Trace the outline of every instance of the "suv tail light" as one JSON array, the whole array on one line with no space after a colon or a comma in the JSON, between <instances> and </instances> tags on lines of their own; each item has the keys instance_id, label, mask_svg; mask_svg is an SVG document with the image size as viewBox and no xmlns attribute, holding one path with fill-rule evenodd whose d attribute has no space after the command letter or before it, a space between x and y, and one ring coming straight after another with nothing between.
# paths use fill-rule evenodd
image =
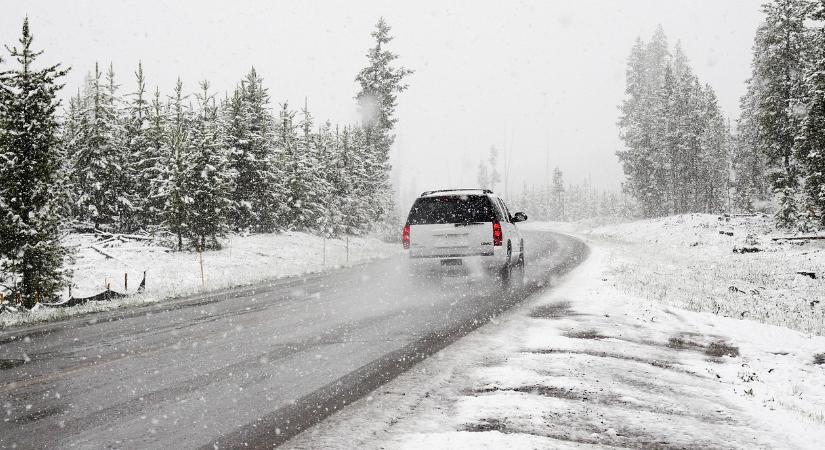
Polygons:
<instances>
[{"instance_id":1,"label":"suv tail light","mask_svg":"<svg viewBox=\"0 0 825 450\"><path fill-rule=\"evenodd\" d=\"M402 240L403 248L405 249L409 249L410 247L410 225L408 224L404 226L402 234Z\"/></svg>"},{"instance_id":2,"label":"suv tail light","mask_svg":"<svg viewBox=\"0 0 825 450\"><path fill-rule=\"evenodd\" d=\"M494 246L502 246L503 235L501 225L497 220L493 224L493 242Z\"/></svg>"}]
</instances>

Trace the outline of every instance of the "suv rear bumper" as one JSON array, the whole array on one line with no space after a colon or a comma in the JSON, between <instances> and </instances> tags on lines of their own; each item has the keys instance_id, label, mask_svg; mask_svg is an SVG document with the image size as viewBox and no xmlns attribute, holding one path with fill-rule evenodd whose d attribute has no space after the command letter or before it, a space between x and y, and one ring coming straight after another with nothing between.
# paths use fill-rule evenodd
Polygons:
<instances>
[{"instance_id":1,"label":"suv rear bumper","mask_svg":"<svg viewBox=\"0 0 825 450\"><path fill-rule=\"evenodd\" d=\"M424 257L414 257L412 256L407 259L410 269L416 272L440 273L445 271L466 270L471 273L476 272L480 274L494 270L501 269L507 262L507 256L504 251L498 254L488 255L475 255L451 256L447 255Z\"/></svg>"},{"instance_id":2,"label":"suv rear bumper","mask_svg":"<svg viewBox=\"0 0 825 450\"><path fill-rule=\"evenodd\" d=\"M486 257L491 257L495 256L495 252L491 250L491 251L483 253L476 253L448 252L444 253L438 252L410 252L409 257L411 259L430 259L461 258Z\"/></svg>"}]
</instances>

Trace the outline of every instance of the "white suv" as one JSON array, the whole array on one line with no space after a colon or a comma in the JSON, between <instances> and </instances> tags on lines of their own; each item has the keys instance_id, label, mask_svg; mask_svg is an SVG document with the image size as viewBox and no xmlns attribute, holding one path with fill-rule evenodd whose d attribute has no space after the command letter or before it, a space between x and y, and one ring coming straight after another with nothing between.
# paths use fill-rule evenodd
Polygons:
<instances>
[{"instance_id":1,"label":"white suv","mask_svg":"<svg viewBox=\"0 0 825 450\"><path fill-rule=\"evenodd\" d=\"M424 266L469 266L492 271L508 284L516 268L522 278L524 265L524 240L515 224L527 220L527 216L521 212L511 215L503 201L490 190L482 189L425 191L413 204L402 234L402 241L414 269Z\"/></svg>"}]
</instances>

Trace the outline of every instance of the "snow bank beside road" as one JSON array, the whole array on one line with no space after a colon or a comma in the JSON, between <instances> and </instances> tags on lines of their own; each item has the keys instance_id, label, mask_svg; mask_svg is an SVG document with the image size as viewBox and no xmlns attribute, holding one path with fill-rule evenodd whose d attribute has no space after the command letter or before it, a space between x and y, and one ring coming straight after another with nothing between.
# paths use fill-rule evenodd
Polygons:
<instances>
[{"instance_id":1,"label":"snow bank beside road","mask_svg":"<svg viewBox=\"0 0 825 450\"><path fill-rule=\"evenodd\" d=\"M694 311L707 311L723 316L748 319L787 327L820 335L825 334L825 240L797 241L775 241L771 239L789 235L773 228L770 218L762 216L729 218L704 214L692 214L599 227L583 231L582 235L609 249L614 256L611 279L622 291ZM814 274L815 278L798 272Z\"/></svg>"},{"instance_id":2,"label":"snow bank beside road","mask_svg":"<svg viewBox=\"0 0 825 450\"><path fill-rule=\"evenodd\" d=\"M196 252L173 252L148 241L117 240L102 244L91 235L69 235L66 243L77 250L74 263L73 296L83 297L99 293L109 285L114 291L124 292L124 274L128 274L128 292L134 294L146 270L146 290L144 294L125 299L106 302L92 302L78 307L58 309L43 308L29 312L0 314L0 328L13 325L61 318L90 312L159 301L163 299L236 286L252 284L271 279L300 275L389 256L400 253L400 245L385 243L373 237L350 237L348 258L347 241L340 239L325 239L306 233L288 232L279 234L235 235L225 239L223 250L203 252L203 281L199 256Z\"/></svg>"},{"instance_id":3,"label":"snow bank beside road","mask_svg":"<svg viewBox=\"0 0 825 450\"><path fill-rule=\"evenodd\" d=\"M613 280L624 249L591 241L591 258L553 290L485 326L288 443L287 448L559 448L606 447L817 448L825 437L825 366L817 364L817 355L825 349L825 337L813 337L785 328L677 309L655 300L624 293Z\"/></svg>"}]
</instances>

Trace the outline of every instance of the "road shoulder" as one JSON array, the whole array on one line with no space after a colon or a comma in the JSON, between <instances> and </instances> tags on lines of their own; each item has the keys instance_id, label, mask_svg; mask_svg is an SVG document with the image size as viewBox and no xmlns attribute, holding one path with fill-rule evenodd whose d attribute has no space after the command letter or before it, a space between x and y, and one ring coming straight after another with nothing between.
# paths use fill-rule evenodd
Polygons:
<instances>
[{"instance_id":1,"label":"road shoulder","mask_svg":"<svg viewBox=\"0 0 825 450\"><path fill-rule=\"evenodd\" d=\"M112 291L126 293L126 297L102 301L91 301L71 307L54 307L38 304L32 310L0 311L0 333L33 324L63 321L69 318L88 317L92 320L103 312L140 309L140 307L153 307L157 309L203 297L233 297L235 293L266 289L271 286L359 266L396 256L400 253L400 245L383 242L375 237L360 237L348 239L326 239L306 233L286 232L227 237L225 248L205 252L201 255L190 251L172 252L147 241L142 245L124 245L119 241L109 242L105 248L109 258L91 249L97 247L89 242L89 236L72 236L73 246L78 248L74 263L70 268L74 275L72 282L75 288L69 291L76 297L89 297L110 287ZM143 276L144 290L137 289Z\"/></svg>"},{"instance_id":2,"label":"road shoulder","mask_svg":"<svg viewBox=\"0 0 825 450\"><path fill-rule=\"evenodd\" d=\"M825 348L825 338L808 336L785 328L676 309L620 292L607 274L617 255L590 242L592 252L589 260L546 293L505 314L287 443L287 448L508 448L616 446L792 447L805 448L825 438L822 412L825 371L809 359L814 350Z\"/></svg>"}]
</instances>

